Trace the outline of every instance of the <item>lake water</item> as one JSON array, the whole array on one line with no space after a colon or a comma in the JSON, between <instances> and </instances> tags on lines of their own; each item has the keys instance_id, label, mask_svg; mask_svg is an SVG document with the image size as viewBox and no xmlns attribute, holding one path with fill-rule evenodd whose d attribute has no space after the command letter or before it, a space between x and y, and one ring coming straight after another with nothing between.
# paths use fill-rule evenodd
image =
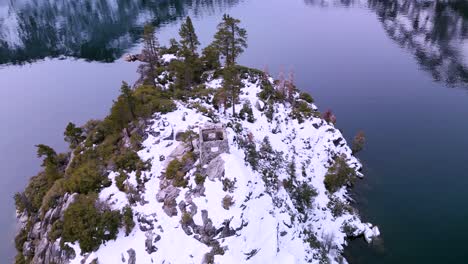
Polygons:
<instances>
[{"instance_id":1,"label":"lake water","mask_svg":"<svg viewBox=\"0 0 468 264\"><path fill-rule=\"evenodd\" d=\"M157 26L161 43L166 44L169 38L176 35L182 17L191 15L203 46L208 44L223 13L228 12L241 20L249 35L249 47L240 59L240 63L263 69L267 66L271 73L294 71L297 86L311 93L322 110L332 109L338 117L337 125L349 139L360 129L366 132L368 145L359 157L365 165L365 179L358 182L353 191L355 200L363 218L379 226L383 235L378 243L368 245L361 239L352 240L345 253L350 263L461 263L467 262L468 210L468 6L464 0L437 3L419 0L336 0L186 0L103 0L57 1L28 0L16 1L0 0L0 166L2 177L0 185L0 231L4 238L0 243L0 259L11 262L15 252L12 245L14 221L13 193L23 189L29 177L39 170L39 162L35 155L34 144L45 143L62 151L66 149L62 139L65 125L70 121L80 124L91 118L101 118L106 114L118 92L122 80L133 82L136 78L136 64L124 62L119 58L125 53L137 49L142 26L149 21Z\"/></svg>"}]
</instances>

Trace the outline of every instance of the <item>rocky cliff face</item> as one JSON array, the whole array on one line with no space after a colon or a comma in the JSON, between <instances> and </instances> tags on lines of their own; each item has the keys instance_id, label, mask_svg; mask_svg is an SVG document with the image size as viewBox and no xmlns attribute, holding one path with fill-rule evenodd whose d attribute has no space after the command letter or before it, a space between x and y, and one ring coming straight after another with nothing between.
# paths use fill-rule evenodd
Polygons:
<instances>
[{"instance_id":1,"label":"rocky cliff face","mask_svg":"<svg viewBox=\"0 0 468 264\"><path fill-rule=\"evenodd\" d=\"M62 250L59 237L50 236L54 220L63 217L63 212L74 199L74 194L67 194L60 199L56 206L46 212L41 221L35 221L23 248L23 256L34 256L32 263L326 263L346 263L341 254L346 243L346 237L363 235L369 242L379 234L378 228L361 222L358 214L350 205L347 189L353 175L363 177L359 172L361 164L353 155L341 133L333 125L320 118L315 105L300 98L299 93L295 93L290 101L275 101L260 99L265 83L272 87L276 85L271 78L262 80L259 74L243 75L243 87L239 93L238 118L231 117L231 110L215 107L209 97L176 102L178 110L165 114L155 114L146 127L138 156L151 164L151 169L142 172L128 171L128 179L119 184L119 172L109 170L108 177L112 183L99 192L98 200L115 210L122 210L127 206L131 206L135 227L127 233L121 227L116 239L105 242L96 251L83 253L78 242L65 244L69 250ZM207 123L217 123L224 125L229 149L201 164L200 159L200 139L196 136ZM338 175L345 166L353 172L346 181L331 188L330 182L324 183L326 177ZM221 79L211 79L205 85L215 91L220 88Z\"/></svg>"},{"instance_id":2,"label":"rocky cliff face","mask_svg":"<svg viewBox=\"0 0 468 264\"><path fill-rule=\"evenodd\" d=\"M32 258L32 263L68 263L70 259L76 257L75 252L63 250L62 249L58 241L52 241L48 236L51 232L53 223L58 220L63 220L64 212L74 200L76 194L69 195L68 193L59 198L55 207L50 209L44 213L44 217L40 221L38 218L30 219L25 211L18 217L20 226L20 230L24 229L28 222L33 223L31 230L27 235L27 239L22 248L22 252L23 256ZM42 214L43 212L38 213Z\"/></svg>"}]
</instances>

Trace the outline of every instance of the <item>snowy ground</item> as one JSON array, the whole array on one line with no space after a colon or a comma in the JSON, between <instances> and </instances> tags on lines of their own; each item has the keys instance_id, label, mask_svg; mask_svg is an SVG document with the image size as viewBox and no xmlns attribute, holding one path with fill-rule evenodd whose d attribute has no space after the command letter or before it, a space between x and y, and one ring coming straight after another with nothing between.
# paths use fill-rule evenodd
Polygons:
<instances>
[{"instance_id":1,"label":"snowy ground","mask_svg":"<svg viewBox=\"0 0 468 264\"><path fill-rule=\"evenodd\" d=\"M268 194L262 176L244 161L244 150L239 148L234 138L240 136L231 128L226 128L231 152L220 155L225 163L225 177L236 182L233 192L223 191L223 183L217 179L213 181L205 179L205 196L193 197L192 201L198 206L198 213L193 216L194 223L202 226L201 210L206 209L215 227L220 227L226 219L231 219L231 227L235 228L245 226L234 235L219 240L220 245L226 249L224 255L216 255L213 262L226 264L233 263L322 263L327 258L332 264L340 261L343 247L346 243L343 228L345 223L355 228L354 235L364 234L367 240L378 234L378 229L369 224L362 223L357 215L347 212L335 218L327 205L332 197L348 204L345 187L331 195L326 191L323 181L333 156L342 154L346 156L348 165L359 170L361 165L358 160L351 155L351 151L340 132L331 125L319 118L311 118L300 124L288 116L290 109L287 105L277 104L273 122L268 122L264 113L254 106L264 104L258 100L257 93L261 91L258 84L246 81L240 97L241 103L250 101L256 121L252 123L241 121L244 134L251 134L258 147L263 138L268 136L274 150L283 152L283 159L290 161L294 159L297 170L296 177L299 182L304 182L314 187L318 194L313 200L311 208L307 209L308 220L298 221L298 213L288 192L280 186L274 193ZM181 227L181 213L179 209L177 216L170 217L163 211L162 206L156 199L156 195L160 189L161 175L168 161L160 161L159 156L168 157L182 143L174 140L166 140L175 131L183 131L194 128L198 132L198 127L210 121L209 118L179 102L178 110L155 118L154 123L148 130L152 132L143 143L144 148L138 153L143 160L151 160L152 170L144 173L144 177L148 177L143 195L144 204L138 203L133 208L136 225L130 235L126 237L122 229L115 241L110 241L86 257L86 264L97 258L100 263L127 263L129 256L127 250L134 249L136 254L136 263L202 263L204 256L211 249L184 232ZM109 177L113 180L113 185L100 191L100 199L109 202L114 209L120 209L129 204L126 194L117 189L114 178L116 174L112 172ZM157 251L150 254L145 250L145 240L149 237L161 237L155 244ZM188 188L182 188L177 198L177 203L186 199L186 195L196 184L191 176ZM229 194L233 197L234 204L228 211L222 207L222 198ZM306 241L308 232L313 233L322 246L313 248ZM147 230L143 227L147 224L138 222L142 216L153 223L154 228ZM229 114L218 113L220 122L226 124L231 121ZM71 263L81 263L79 245L73 244L77 256ZM131 173L126 184L137 185L135 173ZM222 80L213 80L207 85L214 88L220 86ZM286 171L280 170L278 173L280 181L289 177ZM243 104L239 104L235 107L239 111ZM225 113L231 113L233 109L227 109ZM305 171L301 173L302 166Z\"/></svg>"}]
</instances>

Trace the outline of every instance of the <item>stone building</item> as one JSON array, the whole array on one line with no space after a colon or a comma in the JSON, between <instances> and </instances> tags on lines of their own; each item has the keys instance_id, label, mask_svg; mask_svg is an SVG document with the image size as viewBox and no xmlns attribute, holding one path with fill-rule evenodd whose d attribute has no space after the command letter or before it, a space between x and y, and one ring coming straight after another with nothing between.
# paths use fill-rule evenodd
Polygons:
<instances>
[{"instance_id":1,"label":"stone building","mask_svg":"<svg viewBox=\"0 0 468 264\"><path fill-rule=\"evenodd\" d=\"M222 125L218 124L208 124L200 128L200 160L202 165L208 164L212 160L222 153L229 153L229 145L225 129Z\"/></svg>"}]
</instances>

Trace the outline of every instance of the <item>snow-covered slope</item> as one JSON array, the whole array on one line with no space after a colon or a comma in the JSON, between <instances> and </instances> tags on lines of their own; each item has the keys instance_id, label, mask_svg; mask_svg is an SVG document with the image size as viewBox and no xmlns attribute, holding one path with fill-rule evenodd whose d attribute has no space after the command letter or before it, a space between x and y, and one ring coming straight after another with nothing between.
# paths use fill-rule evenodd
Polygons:
<instances>
[{"instance_id":1,"label":"snow-covered slope","mask_svg":"<svg viewBox=\"0 0 468 264\"><path fill-rule=\"evenodd\" d=\"M143 148L138 154L142 159L151 161L151 171L143 172L144 188L140 190L141 200L132 206L136 226L127 237L122 229L116 240L108 242L92 253L81 257L78 243L70 244L77 254L71 263L90 263L96 259L101 263L314 263L340 263L346 234L356 236L363 234L369 240L378 235L378 229L362 222L347 201L347 189L343 187L333 194L329 194L324 185L324 178L335 157L343 155L348 165L357 170L362 166L353 155L340 131L320 118L312 117L301 123L290 117L291 107L287 104L274 103L274 117L271 121L265 116L264 104L257 95L261 91L259 79L245 79L239 98L238 111L246 103L251 104L255 123L231 118L232 109L218 110L198 99L183 103L177 101L177 111L162 115L156 114L147 129L148 136L143 143ZM198 128L214 120L199 112L194 105L206 107L213 110L216 121L225 125L229 144L229 153L224 153L203 168L197 161L185 176L189 179L187 188L176 188L164 177L166 168L170 160L182 157L189 149L186 143L174 140L177 132L191 130L198 132ZM110 177L114 183L100 192L100 199L109 203L115 209L120 209L129 204L127 196L116 187L115 178L118 172L111 172ZM305 183L313 194L305 209L300 209L296 195L284 185L293 176L296 185L301 186ZM246 144L256 149L260 156L256 169L246 160ZM195 172L201 169L210 172L202 185L195 182ZM138 186L135 172L129 174L128 185ZM209 87L218 88L222 82L218 79L206 83ZM227 196L232 198L233 204L229 207L223 201ZM270 141L271 149L265 150L266 141ZM173 196L177 205L169 205ZM346 209L337 210L336 204ZM167 213L175 209L177 214ZM195 146L200 142L194 139ZM311 108L316 109L315 105L310 104Z\"/></svg>"}]
</instances>

